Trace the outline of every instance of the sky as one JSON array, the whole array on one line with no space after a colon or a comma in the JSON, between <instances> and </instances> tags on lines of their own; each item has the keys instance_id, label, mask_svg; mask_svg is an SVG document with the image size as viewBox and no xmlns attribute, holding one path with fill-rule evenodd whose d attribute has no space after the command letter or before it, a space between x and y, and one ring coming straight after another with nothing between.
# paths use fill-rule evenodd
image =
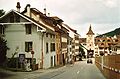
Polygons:
<instances>
[{"instance_id":1,"label":"sky","mask_svg":"<svg viewBox=\"0 0 120 79\"><path fill-rule=\"evenodd\" d=\"M47 9L47 13L50 13L50 16L57 16L63 20L65 24L69 25L69 26L77 31L81 36L82 37L86 37L86 32L87 34L90 24L91 24L93 32L96 34L94 35L101 34L102 34L113 30L120 27L120 0L4 0L0 0L0 9L2 9L6 11L7 12L12 9L15 9L16 11L16 3L19 1L21 6L21 11L23 11L26 5L26 4L30 4L32 8L36 8L42 12L45 7Z\"/></svg>"}]
</instances>

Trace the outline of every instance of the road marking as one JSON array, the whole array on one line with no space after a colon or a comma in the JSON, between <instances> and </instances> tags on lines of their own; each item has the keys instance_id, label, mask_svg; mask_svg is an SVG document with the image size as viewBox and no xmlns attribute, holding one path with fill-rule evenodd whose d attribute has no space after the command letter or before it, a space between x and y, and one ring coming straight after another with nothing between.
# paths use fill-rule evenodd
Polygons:
<instances>
[{"instance_id":1,"label":"road marking","mask_svg":"<svg viewBox=\"0 0 120 79\"><path fill-rule=\"evenodd\" d=\"M80 71L77 71L77 73L78 75Z\"/></svg>"}]
</instances>

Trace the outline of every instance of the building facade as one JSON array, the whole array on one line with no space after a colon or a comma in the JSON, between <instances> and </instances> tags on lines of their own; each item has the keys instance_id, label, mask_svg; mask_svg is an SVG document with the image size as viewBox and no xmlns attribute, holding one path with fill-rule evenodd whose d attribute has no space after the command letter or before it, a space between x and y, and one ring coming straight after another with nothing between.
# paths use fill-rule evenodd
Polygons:
<instances>
[{"instance_id":1,"label":"building facade","mask_svg":"<svg viewBox=\"0 0 120 79\"><path fill-rule=\"evenodd\" d=\"M87 46L86 44L87 50L87 56L89 57L90 55L90 57L93 56L94 56L94 34L92 30L91 25L90 25L88 33L86 35L86 42Z\"/></svg>"},{"instance_id":2,"label":"building facade","mask_svg":"<svg viewBox=\"0 0 120 79\"><path fill-rule=\"evenodd\" d=\"M44 9L44 13L40 12L39 10L35 8L31 8L30 4L27 4L24 10L25 11L20 12L20 9L21 7L19 2L17 2L17 7L16 5L17 10L12 10L4 15L5 16L0 17L0 35L5 37L4 38L7 40L8 46L10 49L9 51L8 49L7 57L9 58L13 57L18 59L19 55L23 55L25 60L26 58L28 62L29 60L31 65L33 62L38 65L38 68L46 68L53 67L57 65L65 65L67 59L73 56L74 55L79 53L79 34L74 30L69 27L66 26L63 22L63 20L55 16L55 17L48 16L46 10L47 9ZM14 56L12 55L15 54ZM16 53L17 51L17 55ZM18 36L20 37L17 37Z\"/></svg>"},{"instance_id":3,"label":"building facade","mask_svg":"<svg viewBox=\"0 0 120 79\"><path fill-rule=\"evenodd\" d=\"M43 49L41 49L43 54L42 54L41 58L43 58L41 60L43 68L47 68L56 66L56 54L55 45L55 41L56 37L54 36L56 36L55 31L55 27L54 29L55 26L53 22L53 19L49 17L45 14L41 12L35 8L31 8L29 4L28 4L25 9L22 13L23 14L29 17L30 18L31 18L41 24L45 26L43 27L47 29L45 30L47 31L43 32Z\"/></svg>"},{"instance_id":4,"label":"building facade","mask_svg":"<svg viewBox=\"0 0 120 79\"><path fill-rule=\"evenodd\" d=\"M10 49L7 52L7 57L10 58L15 54L15 56L13 57L17 58L22 54L24 55L26 59L32 63L32 58L34 58L34 64L38 64L39 69L40 68L40 64L42 44L42 32L40 31L46 30L45 28L29 18L14 10L11 10L11 11L7 13L0 18L0 27L3 27L4 29L4 37L7 41L7 45ZM34 51L34 53L31 53L31 51ZM17 52L16 54L14 53ZM19 50L16 50L17 49Z\"/></svg>"}]
</instances>

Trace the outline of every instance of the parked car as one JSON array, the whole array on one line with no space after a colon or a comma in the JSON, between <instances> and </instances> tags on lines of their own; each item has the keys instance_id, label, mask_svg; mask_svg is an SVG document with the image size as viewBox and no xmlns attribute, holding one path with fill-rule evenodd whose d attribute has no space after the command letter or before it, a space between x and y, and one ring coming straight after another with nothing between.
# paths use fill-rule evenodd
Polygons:
<instances>
[{"instance_id":1,"label":"parked car","mask_svg":"<svg viewBox=\"0 0 120 79\"><path fill-rule=\"evenodd\" d=\"M89 58L87 61L87 63L91 63L92 65L92 62L93 64L92 59Z\"/></svg>"}]
</instances>

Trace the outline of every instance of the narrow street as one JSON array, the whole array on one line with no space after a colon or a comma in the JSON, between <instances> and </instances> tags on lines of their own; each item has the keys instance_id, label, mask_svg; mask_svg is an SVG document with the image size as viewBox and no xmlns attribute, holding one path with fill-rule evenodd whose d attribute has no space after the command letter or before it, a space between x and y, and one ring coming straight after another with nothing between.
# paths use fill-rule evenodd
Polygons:
<instances>
[{"instance_id":1,"label":"narrow street","mask_svg":"<svg viewBox=\"0 0 120 79\"><path fill-rule=\"evenodd\" d=\"M42 69L40 69L35 71L29 72L18 72L6 71L2 71L4 72L0 75L0 79L105 79L104 77L99 70L95 65L94 63L92 64L88 64L87 65L86 60L82 60L84 61L80 61L76 62L73 66L69 65L64 66L59 68L45 69L40 70Z\"/></svg>"},{"instance_id":2,"label":"narrow street","mask_svg":"<svg viewBox=\"0 0 120 79\"><path fill-rule=\"evenodd\" d=\"M95 65L96 64L87 64L85 60L84 61L80 61L75 63L74 66L72 66L68 65L63 68L56 71L51 72L40 76L36 76L38 77L34 79L105 79L103 75L101 73L97 68Z\"/></svg>"}]
</instances>

